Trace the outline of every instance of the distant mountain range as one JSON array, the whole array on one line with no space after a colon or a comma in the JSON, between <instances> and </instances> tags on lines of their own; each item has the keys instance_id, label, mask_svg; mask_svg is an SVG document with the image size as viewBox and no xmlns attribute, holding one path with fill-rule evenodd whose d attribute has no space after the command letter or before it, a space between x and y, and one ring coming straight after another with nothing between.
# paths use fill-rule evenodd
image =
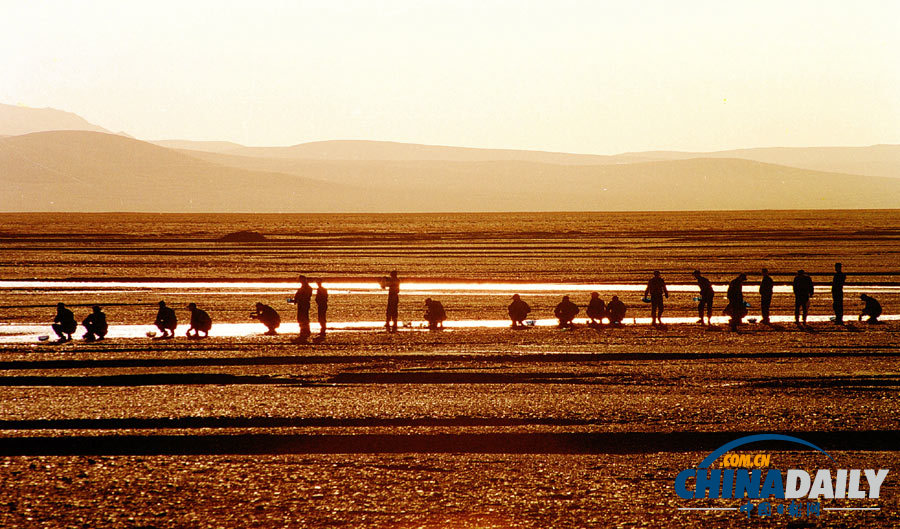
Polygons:
<instances>
[{"instance_id":1,"label":"distant mountain range","mask_svg":"<svg viewBox=\"0 0 900 529\"><path fill-rule=\"evenodd\" d=\"M232 142L167 140L150 143L107 132L75 115L51 109L27 109L0 104L0 198L0 211L300 212L527 211L887 208L900 206L900 146L747 149L709 153L659 152L631 153L609 156L531 151L462 148L367 141L323 141L287 147L246 147Z\"/></svg>"},{"instance_id":2,"label":"distant mountain range","mask_svg":"<svg viewBox=\"0 0 900 529\"><path fill-rule=\"evenodd\" d=\"M344 140L313 142L287 147L248 147L228 142L195 142L183 140L162 140L153 143L172 148L272 159L411 161L452 161L463 162L524 161L570 165L604 165L700 158L736 158L822 171L877 176L900 177L900 145L882 145L859 147L759 148L709 152L652 151L607 155L578 154L536 151L467 148L374 141Z\"/></svg>"}]
</instances>

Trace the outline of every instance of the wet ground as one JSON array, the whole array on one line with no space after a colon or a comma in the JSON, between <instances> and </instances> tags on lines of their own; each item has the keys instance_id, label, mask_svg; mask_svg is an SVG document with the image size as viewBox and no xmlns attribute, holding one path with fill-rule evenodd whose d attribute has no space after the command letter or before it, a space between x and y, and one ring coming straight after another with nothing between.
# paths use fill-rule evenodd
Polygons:
<instances>
[{"instance_id":1,"label":"wet ground","mask_svg":"<svg viewBox=\"0 0 900 529\"><path fill-rule=\"evenodd\" d=\"M900 382L900 324L871 327L820 324L806 330L748 326L739 333L677 324L663 330L640 326L595 331L589 328L380 333L350 332L334 334L322 345L298 346L288 336L188 341L116 340L92 344L2 346L0 352L2 483L0 522L3 526L237 527L308 526L449 527L732 526L749 523L740 511L681 511L678 507L739 506L738 500L682 500L674 494L674 476L729 440L752 433L785 432L815 443L836 456L835 468L895 468L900 437L900 404L895 396ZM824 511L812 524L831 527L894 526L900 522L897 476L889 475L879 500L823 500L824 507L878 507L879 511ZM775 451L784 468L824 467L811 454ZM776 526L792 519L782 514Z\"/></svg>"},{"instance_id":2,"label":"wet ground","mask_svg":"<svg viewBox=\"0 0 900 529\"><path fill-rule=\"evenodd\" d=\"M0 215L0 329L37 324L21 342L0 345L0 527L744 527L895 527L900 525L900 400L900 321L859 325L857 289L878 293L887 314L900 314L900 211L453 215ZM290 335L260 336L248 316L255 301L270 303L291 323L290 286L300 272L334 282L371 283L395 267L408 282L518 283L506 290L403 291L400 318L419 322L426 294L442 300L452 320L503 320L510 293L521 290L541 321L564 293L584 306L588 291L576 287L525 292L526 284L611 285L631 308L624 328L558 330L540 325L521 331L477 325L437 332L405 329L395 335L374 330L334 332L322 344L297 346ZM753 445L740 453L769 453L778 469L890 469L879 498L821 500L819 516L779 514L766 518L737 511L747 500L680 499L674 491L675 476L735 437L775 432L801 438L826 450L832 459L790 443ZM665 314L689 322L694 313L692 269L699 268L720 288L741 271L751 274L746 296L757 318L756 280L765 265L783 287L799 267L811 272L817 285L810 327L747 325L737 333L683 323L661 329L632 323L648 316L639 288L656 268L674 288ZM192 300L210 311L216 324L243 325L242 331L201 340L152 340L127 333L96 344L39 342L59 300L73 306L80 321L90 304L102 303L115 329L149 324L162 297L180 312ZM378 322L384 313L384 292L334 288L328 314L334 322ZM849 275L845 301L848 326L832 326L828 284L834 261L842 261ZM268 239L258 243L223 243L218 237L242 229L261 231ZM791 319L791 294L777 289L772 313ZM220 288L228 281L267 282L272 288ZM45 283L62 280L103 282L92 287ZM159 281L188 281L164 290L147 284ZM141 284L125 289L108 285L124 280ZM719 293L715 315L725 306Z\"/></svg>"}]
</instances>

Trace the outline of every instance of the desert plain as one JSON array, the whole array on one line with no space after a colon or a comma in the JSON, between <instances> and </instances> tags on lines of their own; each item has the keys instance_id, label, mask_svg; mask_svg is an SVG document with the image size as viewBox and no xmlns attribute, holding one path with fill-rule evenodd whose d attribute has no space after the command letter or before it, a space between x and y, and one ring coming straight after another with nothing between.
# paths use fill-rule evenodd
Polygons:
<instances>
[{"instance_id":1,"label":"desert plain","mask_svg":"<svg viewBox=\"0 0 900 529\"><path fill-rule=\"evenodd\" d=\"M898 377L900 282L900 210L647 213L305 215L0 214L0 525L7 527L613 527L744 526L893 527L900 524ZM743 450L771 453L779 468L891 468L878 499L822 500L821 516L749 516L737 510L697 511L683 508L737 509L741 499L680 499L674 491L675 476L730 440L762 432L792 435L823 447L834 460L790 444L769 444ZM393 334L352 324L382 319L386 295L377 288L332 288L328 318L351 328L331 332L322 344L295 345L292 333L263 337L263 327L238 335L216 335L217 325L253 324L248 314L257 300L276 306L288 327L294 317L286 301L300 272L334 285L369 284L395 268L403 281L399 319L410 324ZM745 289L752 317L758 317L757 283L761 267L769 267L779 285L772 312L791 321L793 302L785 287L798 268L810 271L817 286L809 326L744 324L736 334L721 323L709 328L694 324L696 287L689 273L698 268L721 289L740 271L751 276ZM49 326L56 302L66 302L81 320L91 304L103 304L112 327L150 325L159 299L166 299L183 318L191 300L209 311L215 323L209 339L189 339L153 340L139 333L92 343L52 344L15 334L20 326ZM521 292L539 320L552 318L552 306L567 292L582 308L594 287L607 299L615 292L630 306L625 327L558 329L540 324L520 332L476 323L503 320L510 293ZM657 268L671 288L664 329L648 326L640 288ZM425 295L441 299L451 319L473 324L431 333L419 327ZM838 260L849 274L845 297L846 327L831 324L830 276ZM857 322L859 291L878 297L888 317L881 326ZM256 242L223 242L222 236L242 230L258 231L266 239ZM717 291L715 315L720 318L724 295Z\"/></svg>"}]
</instances>

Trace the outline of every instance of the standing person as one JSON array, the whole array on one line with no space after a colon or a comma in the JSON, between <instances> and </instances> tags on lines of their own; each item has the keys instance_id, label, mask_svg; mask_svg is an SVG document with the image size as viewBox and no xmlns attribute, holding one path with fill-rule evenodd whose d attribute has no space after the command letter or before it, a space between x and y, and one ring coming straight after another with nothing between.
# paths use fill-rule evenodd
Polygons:
<instances>
[{"instance_id":1,"label":"standing person","mask_svg":"<svg viewBox=\"0 0 900 529\"><path fill-rule=\"evenodd\" d=\"M519 294L514 294L512 297L512 301L508 307L508 314L512 322L511 328L516 329L525 328L524 321L531 310L530 306L525 301L521 299Z\"/></svg>"},{"instance_id":2,"label":"standing person","mask_svg":"<svg viewBox=\"0 0 900 529\"><path fill-rule=\"evenodd\" d=\"M843 291L846 280L846 275L842 270L842 263L839 262L834 264L835 273L833 276L831 290L834 314L835 316L834 321L835 325L844 325L843 318L844 309L843 302Z\"/></svg>"},{"instance_id":3,"label":"standing person","mask_svg":"<svg viewBox=\"0 0 900 529\"><path fill-rule=\"evenodd\" d=\"M196 304L192 302L187 307L191 313L190 326L186 334L187 337L192 337L191 332L194 331L193 338L201 338L200 333L203 332L203 337L207 337L212 325L211 318L207 312L198 308Z\"/></svg>"},{"instance_id":4,"label":"standing person","mask_svg":"<svg viewBox=\"0 0 900 529\"><path fill-rule=\"evenodd\" d=\"M649 280L646 288L644 292L644 297L650 297L651 309L651 323L653 326L662 325L661 317L663 313L664 309L663 297L667 298L669 296L665 282L661 276L659 270L653 271L653 277Z\"/></svg>"},{"instance_id":5,"label":"standing person","mask_svg":"<svg viewBox=\"0 0 900 529\"><path fill-rule=\"evenodd\" d=\"M94 305L92 308L92 313L85 318L82 323L86 330L86 334L83 336L84 340L89 341L100 340L104 339L108 331L108 326L106 316L99 305Z\"/></svg>"},{"instance_id":6,"label":"standing person","mask_svg":"<svg viewBox=\"0 0 900 529\"><path fill-rule=\"evenodd\" d=\"M598 292L592 292L590 300L586 310L586 314L590 319L589 325L594 326L601 325L603 317L606 317L606 306L604 301L600 298Z\"/></svg>"},{"instance_id":7,"label":"standing person","mask_svg":"<svg viewBox=\"0 0 900 529\"><path fill-rule=\"evenodd\" d=\"M762 318L761 323L765 325L770 325L770 308L773 295L774 281L770 275L767 268L762 268L762 278L760 283L759 292L761 300L760 303Z\"/></svg>"},{"instance_id":8,"label":"standing person","mask_svg":"<svg viewBox=\"0 0 900 529\"><path fill-rule=\"evenodd\" d=\"M809 308L810 300L814 292L814 285L810 277L801 268L797 273L793 280L792 285L793 292L795 299L795 323L798 327L801 326L800 319L800 315L802 311L802 325L806 325L808 312Z\"/></svg>"},{"instance_id":9,"label":"standing person","mask_svg":"<svg viewBox=\"0 0 900 529\"><path fill-rule=\"evenodd\" d=\"M747 312L743 297L742 287L747 278L746 274L742 273L730 282L727 292L727 297L729 304L726 311L730 316L730 326L732 331L736 331Z\"/></svg>"},{"instance_id":10,"label":"standing person","mask_svg":"<svg viewBox=\"0 0 900 529\"><path fill-rule=\"evenodd\" d=\"M860 298L865 304L863 309L859 317L860 322L864 316L868 316L867 324L875 324L879 323L877 318L882 314L882 308L880 304L876 299L865 294L861 294Z\"/></svg>"},{"instance_id":11,"label":"standing person","mask_svg":"<svg viewBox=\"0 0 900 529\"><path fill-rule=\"evenodd\" d=\"M177 325L177 318L173 309L167 306L163 300L158 303L159 309L155 320L155 324L162 334L161 338L174 338Z\"/></svg>"},{"instance_id":12,"label":"standing person","mask_svg":"<svg viewBox=\"0 0 900 529\"><path fill-rule=\"evenodd\" d=\"M305 275L299 275L300 287L291 301L297 305L297 319L299 326L299 335L297 339L297 343L306 343L311 335L309 311L311 306L312 290Z\"/></svg>"},{"instance_id":13,"label":"standing person","mask_svg":"<svg viewBox=\"0 0 900 529\"><path fill-rule=\"evenodd\" d=\"M617 295L613 295L611 300L607 305L607 313L609 321L612 326L621 326L626 313L627 308Z\"/></svg>"},{"instance_id":14,"label":"standing person","mask_svg":"<svg viewBox=\"0 0 900 529\"><path fill-rule=\"evenodd\" d=\"M399 301L400 281L398 277L398 272L395 270L390 272L390 277L383 278L381 282L381 289L388 289L388 297L386 313L386 320L385 327L388 332L396 332L398 327Z\"/></svg>"},{"instance_id":15,"label":"standing person","mask_svg":"<svg viewBox=\"0 0 900 529\"><path fill-rule=\"evenodd\" d=\"M443 323L446 319L446 312L441 302L430 298L426 298L425 303L426 310L424 314L424 318L428 323L428 328L431 330L443 330Z\"/></svg>"},{"instance_id":16,"label":"standing person","mask_svg":"<svg viewBox=\"0 0 900 529\"><path fill-rule=\"evenodd\" d=\"M555 317L559 320L558 328L567 328L572 327L572 321L579 311L579 308L572 302L570 300L569 296L565 295L562 299L560 303L555 307L554 312Z\"/></svg>"},{"instance_id":17,"label":"standing person","mask_svg":"<svg viewBox=\"0 0 900 529\"><path fill-rule=\"evenodd\" d=\"M277 335L277 328L280 326L281 320L280 316L275 309L258 301L255 305L255 312L251 313L250 318L257 319L267 327L266 335Z\"/></svg>"},{"instance_id":18,"label":"standing person","mask_svg":"<svg viewBox=\"0 0 900 529\"><path fill-rule=\"evenodd\" d=\"M697 281L700 291L698 308L699 324L704 325L704 308L706 313L706 324L711 326L711 317L714 298L714 291L710 281L706 278L702 276L700 270L695 270L692 274Z\"/></svg>"},{"instance_id":19,"label":"standing person","mask_svg":"<svg viewBox=\"0 0 900 529\"><path fill-rule=\"evenodd\" d=\"M77 330L77 324L72 311L65 307L64 303L61 302L57 304L57 311L51 327L58 337L58 343L63 343L72 340L72 334Z\"/></svg>"},{"instance_id":20,"label":"standing person","mask_svg":"<svg viewBox=\"0 0 900 529\"><path fill-rule=\"evenodd\" d=\"M316 282L317 289L316 290L315 300L317 307L317 317L320 328L317 340L321 341L325 339L327 319L328 299L328 292L320 280Z\"/></svg>"}]
</instances>

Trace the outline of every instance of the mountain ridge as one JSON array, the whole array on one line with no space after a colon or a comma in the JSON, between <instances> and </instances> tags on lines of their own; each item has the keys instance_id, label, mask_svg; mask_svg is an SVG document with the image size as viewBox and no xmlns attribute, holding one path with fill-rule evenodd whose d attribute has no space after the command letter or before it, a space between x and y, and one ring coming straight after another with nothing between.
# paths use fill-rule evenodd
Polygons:
<instances>
[{"instance_id":1,"label":"mountain ridge","mask_svg":"<svg viewBox=\"0 0 900 529\"><path fill-rule=\"evenodd\" d=\"M288 212L605 211L793 209L871 209L896 207L900 196L900 179L858 176L801 169L742 159L697 158L624 164L569 165L517 160L484 162L331 160L278 160L217 154L180 151L116 135L84 131L55 131L0 138L0 184L8 191L0 200L0 211Z\"/></svg>"}]
</instances>

